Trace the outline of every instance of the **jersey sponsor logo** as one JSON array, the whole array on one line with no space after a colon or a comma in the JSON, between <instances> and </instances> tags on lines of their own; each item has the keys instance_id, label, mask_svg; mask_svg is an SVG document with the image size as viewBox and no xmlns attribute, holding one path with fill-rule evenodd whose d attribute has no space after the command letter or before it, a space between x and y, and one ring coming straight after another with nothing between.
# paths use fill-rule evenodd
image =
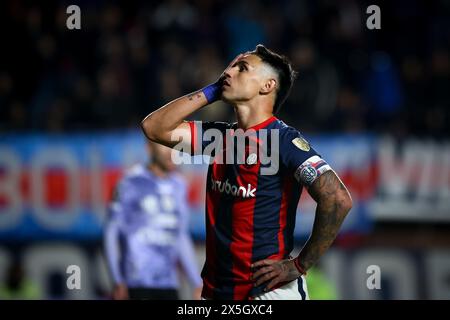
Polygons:
<instances>
[{"instance_id":1,"label":"jersey sponsor logo","mask_svg":"<svg viewBox=\"0 0 450 320\"><path fill-rule=\"evenodd\" d=\"M248 184L246 189L244 186L239 186L233 185L228 182L228 178L225 182L222 181L211 179L212 190L217 191L223 193L230 194L234 196L240 196L244 198L254 198L255 196L256 188L252 188L252 184Z\"/></svg>"},{"instance_id":2,"label":"jersey sponsor logo","mask_svg":"<svg viewBox=\"0 0 450 320\"><path fill-rule=\"evenodd\" d=\"M298 148L303 151L307 152L310 150L310 146L308 142L303 138L301 137L297 137L292 140L292 143Z\"/></svg>"}]
</instances>

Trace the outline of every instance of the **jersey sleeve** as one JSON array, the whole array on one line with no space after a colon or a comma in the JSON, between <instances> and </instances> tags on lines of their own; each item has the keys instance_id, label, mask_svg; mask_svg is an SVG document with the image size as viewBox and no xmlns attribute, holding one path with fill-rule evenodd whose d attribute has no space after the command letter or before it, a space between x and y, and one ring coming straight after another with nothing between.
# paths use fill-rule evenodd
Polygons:
<instances>
[{"instance_id":1,"label":"jersey sleeve","mask_svg":"<svg viewBox=\"0 0 450 320\"><path fill-rule=\"evenodd\" d=\"M190 211L188 206L187 193L187 186L185 182L179 184L178 206L180 211L180 223L178 245L178 255L180 264L191 284L195 287L199 287L202 285L202 281L197 263L194 246L191 237L189 229L189 225Z\"/></svg>"},{"instance_id":2,"label":"jersey sleeve","mask_svg":"<svg viewBox=\"0 0 450 320\"><path fill-rule=\"evenodd\" d=\"M212 144L219 144L223 143L223 138L227 134L227 129L231 129L232 124L224 122L211 122L193 121L189 121L190 128L191 132L191 155L203 155L205 148Z\"/></svg>"},{"instance_id":3,"label":"jersey sleeve","mask_svg":"<svg viewBox=\"0 0 450 320\"><path fill-rule=\"evenodd\" d=\"M113 220L121 221L125 212L132 210L132 208L135 196L134 193L135 193L133 185L125 178L119 182L114 191L114 194L108 208L108 219Z\"/></svg>"},{"instance_id":4,"label":"jersey sleeve","mask_svg":"<svg viewBox=\"0 0 450 320\"><path fill-rule=\"evenodd\" d=\"M107 263L109 269L114 282L116 284L124 283L125 280L120 267L121 253L119 242L123 220L123 215L129 207L132 199L131 190L126 184L126 181L122 181L117 185L112 199L109 205L107 219L104 227L103 242Z\"/></svg>"},{"instance_id":5,"label":"jersey sleeve","mask_svg":"<svg viewBox=\"0 0 450 320\"><path fill-rule=\"evenodd\" d=\"M283 164L291 173L292 171L296 180L300 183L308 187L312 185L316 179L320 177L324 173L332 169L329 165L321 156L299 132L293 128L289 128L280 135L280 157Z\"/></svg>"},{"instance_id":6,"label":"jersey sleeve","mask_svg":"<svg viewBox=\"0 0 450 320\"><path fill-rule=\"evenodd\" d=\"M137 195L137 191L132 182L127 177L123 177L116 186L113 196L108 206L107 215L104 228L103 242L107 263L109 269L114 282L117 284L126 282L125 281L124 275L120 267L123 253L120 244L120 239L123 235L123 228L126 223L126 217L127 213L134 211Z\"/></svg>"}]
</instances>

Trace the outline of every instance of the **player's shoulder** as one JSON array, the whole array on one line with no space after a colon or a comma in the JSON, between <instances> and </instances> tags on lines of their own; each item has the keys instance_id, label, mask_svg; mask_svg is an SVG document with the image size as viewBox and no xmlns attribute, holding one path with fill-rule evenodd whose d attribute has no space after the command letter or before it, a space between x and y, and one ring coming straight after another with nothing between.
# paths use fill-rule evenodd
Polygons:
<instances>
[{"instance_id":1,"label":"player's shoulder","mask_svg":"<svg viewBox=\"0 0 450 320\"><path fill-rule=\"evenodd\" d=\"M139 164L135 164L125 170L123 176L124 179L130 179L138 177L141 177L146 171L145 167L143 164L137 163Z\"/></svg>"},{"instance_id":2,"label":"player's shoulder","mask_svg":"<svg viewBox=\"0 0 450 320\"><path fill-rule=\"evenodd\" d=\"M115 185L113 191L113 201L123 197L124 195L128 196L133 193L136 188L135 179L140 179L143 175L145 170L144 165L136 164L124 170L121 176Z\"/></svg>"},{"instance_id":3,"label":"player's shoulder","mask_svg":"<svg viewBox=\"0 0 450 320\"><path fill-rule=\"evenodd\" d=\"M129 187L133 185L137 180L141 180L146 174L146 169L144 165L142 164L135 164L130 167L124 170L123 174L119 182L119 186L122 187Z\"/></svg>"},{"instance_id":4,"label":"player's shoulder","mask_svg":"<svg viewBox=\"0 0 450 320\"><path fill-rule=\"evenodd\" d=\"M317 154L317 152L310 143L308 139L296 128L285 123L284 121L278 119L274 125L275 128L279 129L279 146L280 150L285 150L281 154L283 158L298 157L302 158L307 156L311 156Z\"/></svg>"},{"instance_id":5,"label":"player's shoulder","mask_svg":"<svg viewBox=\"0 0 450 320\"><path fill-rule=\"evenodd\" d=\"M283 120L278 119L274 122L273 129L279 129L279 134L280 142L283 144L292 144L301 149L307 148L306 143L309 147L309 144L303 135L300 130L287 124Z\"/></svg>"}]
</instances>

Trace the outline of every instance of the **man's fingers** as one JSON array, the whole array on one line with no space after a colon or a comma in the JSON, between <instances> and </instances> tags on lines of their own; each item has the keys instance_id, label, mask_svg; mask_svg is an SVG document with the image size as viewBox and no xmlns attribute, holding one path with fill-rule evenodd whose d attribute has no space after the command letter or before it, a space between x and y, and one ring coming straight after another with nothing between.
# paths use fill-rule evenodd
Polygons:
<instances>
[{"instance_id":1,"label":"man's fingers","mask_svg":"<svg viewBox=\"0 0 450 320\"><path fill-rule=\"evenodd\" d=\"M257 268L262 266L269 265L273 264L275 261L276 260L263 259L265 260L261 260L256 262L251 265L251 268Z\"/></svg>"},{"instance_id":2,"label":"man's fingers","mask_svg":"<svg viewBox=\"0 0 450 320\"><path fill-rule=\"evenodd\" d=\"M262 276L256 281L255 286L258 286L272 279L277 277L277 272L273 271L268 273L267 273Z\"/></svg>"},{"instance_id":3,"label":"man's fingers","mask_svg":"<svg viewBox=\"0 0 450 320\"><path fill-rule=\"evenodd\" d=\"M250 53L250 51L246 51L248 52L242 53L240 54L235 57L230 63L225 70L224 73L230 68L240 59L245 55L249 53Z\"/></svg>"},{"instance_id":4,"label":"man's fingers","mask_svg":"<svg viewBox=\"0 0 450 320\"><path fill-rule=\"evenodd\" d=\"M227 69L229 68L237 61L242 57L245 55L241 53L242 54L237 55L230 63L227 68Z\"/></svg>"},{"instance_id":5,"label":"man's fingers","mask_svg":"<svg viewBox=\"0 0 450 320\"><path fill-rule=\"evenodd\" d=\"M276 277L268 284L264 290L265 292L266 290L266 292L270 290L277 284L282 281L281 277L279 276Z\"/></svg>"},{"instance_id":6,"label":"man's fingers","mask_svg":"<svg viewBox=\"0 0 450 320\"><path fill-rule=\"evenodd\" d=\"M263 267L261 268L256 272L252 275L252 279L254 280L267 273L273 271L273 267L272 269L269 265L268 267Z\"/></svg>"},{"instance_id":7,"label":"man's fingers","mask_svg":"<svg viewBox=\"0 0 450 320\"><path fill-rule=\"evenodd\" d=\"M232 61L223 72L221 76L222 79L225 75L225 74L227 71L228 70L242 57L242 54L239 55L233 60Z\"/></svg>"}]
</instances>

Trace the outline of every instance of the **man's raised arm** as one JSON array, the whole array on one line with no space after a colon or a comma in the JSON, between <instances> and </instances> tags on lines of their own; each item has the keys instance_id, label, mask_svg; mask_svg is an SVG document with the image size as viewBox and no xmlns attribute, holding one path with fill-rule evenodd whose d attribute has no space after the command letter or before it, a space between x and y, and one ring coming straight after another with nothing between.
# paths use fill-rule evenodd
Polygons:
<instances>
[{"instance_id":1,"label":"man's raised arm","mask_svg":"<svg viewBox=\"0 0 450 320\"><path fill-rule=\"evenodd\" d=\"M181 141L189 145L191 140L190 133L190 127L184 120L190 115L208 104L208 100L202 90L198 91L172 101L155 111L146 116L141 123L141 128L148 139L172 148Z\"/></svg>"},{"instance_id":2,"label":"man's raised arm","mask_svg":"<svg viewBox=\"0 0 450 320\"><path fill-rule=\"evenodd\" d=\"M223 73L218 81L200 90L179 98L172 101L146 116L141 123L141 128L148 139L172 148L182 141L186 146L190 146L191 139L190 134L190 127L185 121L186 118L203 107L221 98ZM238 55L230 64L228 68L234 64L242 55Z\"/></svg>"}]
</instances>

